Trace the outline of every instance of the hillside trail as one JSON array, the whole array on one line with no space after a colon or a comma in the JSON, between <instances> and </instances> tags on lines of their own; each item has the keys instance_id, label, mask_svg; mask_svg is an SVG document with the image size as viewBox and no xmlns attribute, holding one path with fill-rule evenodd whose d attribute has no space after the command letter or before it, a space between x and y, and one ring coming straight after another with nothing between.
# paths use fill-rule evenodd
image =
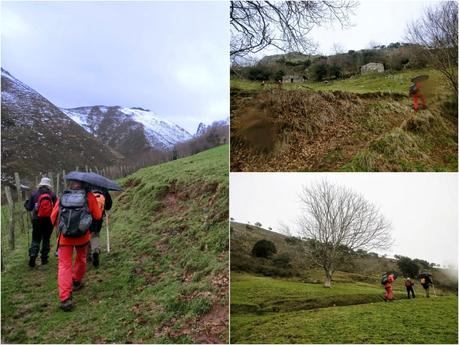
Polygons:
<instances>
[{"instance_id":1,"label":"hillside trail","mask_svg":"<svg viewBox=\"0 0 459 345\"><path fill-rule=\"evenodd\" d=\"M257 307L249 306L234 306L235 313L237 314L241 312L256 313L273 313L282 312L303 311L307 310L312 312L324 309L347 307L357 305L372 305L377 304L390 306L392 304L397 304L401 302L411 301L413 303L420 299L425 299L424 292L420 291L416 298L408 299L402 292L398 291L397 296L394 300L385 302L382 291L380 295L358 294L347 296L331 296L321 299L322 300L306 298L284 299L285 300L279 299L272 303L262 303L257 305ZM439 295L435 296L431 295L430 299L441 299L447 296Z\"/></svg>"},{"instance_id":2,"label":"hillside trail","mask_svg":"<svg viewBox=\"0 0 459 345\"><path fill-rule=\"evenodd\" d=\"M57 283L56 233L52 233L50 259L48 265L41 265L39 259L35 268L28 267L28 237L26 233L18 233L15 250L7 252L1 283L2 321L2 342L13 343L224 343L228 335L228 244L227 225L228 175L228 146L224 145L183 159L142 169L119 182L125 191L113 198L113 207L110 212L110 254L106 250L105 223L100 235L101 251L99 268L94 268L88 261L83 288L73 293L75 308L69 312L60 311Z\"/></svg>"},{"instance_id":3,"label":"hillside trail","mask_svg":"<svg viewBox=\"0 0 459 345\"><path fill-rule=\"evenodd\" d=\"M370 160L379 161L373 169L382 170L390 170L395 168L377 155L390 156L389 151L394 151L401 156L400 161L406 158L410 161L431 159L428 155L429 149L420 147L425 138L445 128L445 123L440 114L438 100L432 100L429 108L415 112L412 108L412 100L405 95L394 93L374 92L361 94L339 91L330 92L295 90L276 92L253 92L233 90L231 100L231 134L232 144L231 170L236 171L326 171L341 169L360 153L369 149L375 152ZM444 148L433 141L434 154L442 158Z\"/></svg>"},{"instance_id":4,"label":"hillside trail","mask_svg":"<svg viewBox=\"0 0 459 345\"><path fill-rule=\"evenodd\" d=\"M14 307L13 313L8 313L14 322L7 320L2 312L2 340L10 342L35 342L41 338L39 327L35 328L35 322L47 322L53 314L55 319L61 320L55 324L56 328L52 332L56 339L79 342L102 343L124 340L127 344L131 342L130 337L134 332L128 330L126 334L109 335L110 333L94 331L85 335L84 324L93 322L96 327L101 317L104 322L110 320L110 313L115 306L121 304L123 298L117 291L116 279L119 272L117 268L117 262L120 258L130 254L124 248L112 245L111 252L107 253L105 246L105 232L101 232L101 262L99 268L94 268L88 259L83 289L73 293L75 308L69 312L65 312L59 309L57 281L57 258L54 254L56 240L55 231L52 236L49 263L41 266L39 259L35 268L28 267L28 247L25 236L19 239L18 248L9 260L2 274L2 296L8 296L8 300L2 299L2 310ZM223 305L215 304L210 311L202 317L200 322L207 328L205 333L194 336L193 340L198 343L217 343L221 342L219 335L225 332L227 327L228 309ZM130 315L126 319L143 326L147 326L147 320L143 317L144 312L153 313L161 308L152 298L148 300L133 300L132 307L123 311L124 315ZM192 333L192 324L186 325L178 329L174 328L175 321L173 317L170 322L162 326L157 332L157 337L165 336L179 340L184 336ZM81 318L81 324L71 328L72 332L66 333L70 329L62 330L59 326L59 322L69 322ZM174 197L168 196L167 201L177 212L176 201ZM158 244L161 254L167 255L167 247ZM144 270L134 270L134 274L143 277ZM156 282L152 280L146 281L154 286ZM142 342L141 338L133 342Z\"/></svg>"}]
</instances>

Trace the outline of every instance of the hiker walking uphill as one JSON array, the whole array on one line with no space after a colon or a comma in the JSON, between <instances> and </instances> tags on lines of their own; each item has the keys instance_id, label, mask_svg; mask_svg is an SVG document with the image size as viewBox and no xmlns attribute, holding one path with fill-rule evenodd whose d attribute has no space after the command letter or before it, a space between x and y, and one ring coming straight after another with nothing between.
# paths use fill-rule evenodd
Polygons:
<instances>
[{"instance_id":1,"label":"hiker walking uphill","mask_svg":"<svg viewBox=\"0 0 459 345\"><path fill-rule=\"evenodd\" d=\"M386 291L384 295L384 298L385 302L389 301L393 301L393 291L392 284L395 280L397 278L397 274L395 273L387 272L383 275L381 283L383 284Z\"/></svg>"},{"instance_id":2,"label":"hiker walking uphill","mask_svg":"<svg viewBox=\"0 0 459 345\"><path fill-rule=\"evenodd\" d=\"M100 189L93 189L91 192L95 197L102 212L102 219L93 221L90 228L91 237L90 242L90 258L92 262L93 266L97 268L99 266L100 252L100 244L99 237L103 222L103 217L105 216L106 212L110 210L112 206L112 199L107 189L98 188Z\"/></svg>"},{"instance_id":3,"label":"hiker walking uphill","mask_svg":"<svg viewBox=\"0 0 459 345\"><path fill-rule=\"evenodd\" d=\"M90 240L90 227L93 220L102 220L102 212L94 195L86 190L86 184L80 181L69 180L69 189L64 191L61 197L57 202L52 212L51 219L53 223L58 229L58 284L60 304L60 308L67 312L73 308L72 292L81 289L83 285L83 280L86 270L86 256L87 246ZM75 262L72 268L72 260L74 248L76 252Z\"/></svg>"},{"instance_id":4,"label":"hiker walking uphill","mask_svg":"<svg viewBox=\"0 0 459 345\"><path fill-rule=\"evenodd\" d=\"M413 98L413 109L418 112L419 106L418 102L420 98L422 104L422 109L426 109L427 108L426 104L426 100L424 95L422 92L423 85L423 81L427 80L429 76L425 75L421 75L416 77L410 80L414 83L410 86L409 91L410 94Z\"/></svg>"},{"instance_id":5,"label":"hiker walking uphill","mask_svg":"<svg viewBox=\"0 0 459 345\"><path fill-rule=\"evenodd\" d=\"M37 257L40 250L40 242L41 244L41 264L44 265L48 263L50 248L50 239L53 228L51 221L51 214L57 199L55 194L51 191L52 187L49 178L43 177L38 185L38 189L33 192L30 198L25 202L24 206L28 211L32 212L32 240L29 249L29 267L35 267Z\"/></svg>"},{"instance_id":6,"label":"hiker walking uphill","mask_svg":"<svg viewBox=\"0 0 459 345\"><path fill-rule=\"evenodd\" d=\"M409 278L406 278L404 283L407 291L408 299L410 299L410 293L414 299L415 297L415 295L413 287L414 286L414 282L408 277Z\"/></svg>"},{"instance_id":7,"label":"hiker walking uphill","mask_svg":"<svg viewBox=\"0 0 459 345\"><path fill-rule=\"evenodd\" d=\"M431 275L427 273L421 273L419 277L420 281L420 283L422 286L424 288L426 297L428 298L430 297L429 288L430 290L430 285L434 283L433 282L431 278Z\"/></svg>"}]
</instances>

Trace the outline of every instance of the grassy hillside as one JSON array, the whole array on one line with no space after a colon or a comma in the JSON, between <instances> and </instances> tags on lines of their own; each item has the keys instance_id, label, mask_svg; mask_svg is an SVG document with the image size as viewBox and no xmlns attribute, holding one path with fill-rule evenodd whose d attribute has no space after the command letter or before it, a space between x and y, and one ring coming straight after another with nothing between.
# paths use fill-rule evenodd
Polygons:
<instances>
[{"instance_id":1,"label":"grassy hillside","mask_svg":"<svg viewBox=\"0 0 459 345\"><path fill-rule=\"evenodd\" d=\"M283 88L289 90L301 89L305 90L324 91L343 91L357 93L364 93L379 92L396 93L408 95L408 90L411 83L411 79L416 76L425 74L429 75L429 80L432 84L436 84L439 89L440 93L446 93L448 92L443 81L443 77L440 72L432 69L416 69L395 73L371 74L354 76L350 78L333 80L325 82L318 82L310 81L303 83L284 83ZM231 79L231 87L244 90L263 90L261 82L237 79ZM276 88L275 83L270 83L266 88Z\"/></svg>"},{"instance_id":2,"label":"grassy hillside","mask_svg":"<svg viewBox=\"0 0 459 345\"><path fill-rule=\"evenodd\" d=\"M231 254L231 271L247 273L272 277L285 277L303 283L323 284L324 279L324 271L311 260L308 254L309 250L306 242L294 237L288 236L252 225L245 224L232 221L230 227ZM374 253L355 253L349 259L337 264L333 279L335 283L348 283L369 284L380 289L380 283L381 273L393 270L398 271L397 260L380 256ZM430 272L438 290L457 292L457 277L453 277L446 269L431 268ZM268 240L274 243L277 253L270 258L255 257L250 253L258 240ZM279 262L278 257L287 256L290 260L287 264L283 261Z\"/></svg>"},{"instance_id":3,"label":"grassy hillside","mask_svg":"<svg viewBox=\"0 0 459 345\"><path fill-rule=\"evenodd\" d=\"M457 103L448 92L444 78L436 71L427 69L388 74L360 76L326 83L309 82L298 84L284 84L283 89L278 91L273 84L262 88L261 83L234 79L231 82L231 171L457 171ZM408 93L411 78L419 74L428 74L430 78L425 90L428 108L414 113Z\"/></svg>"},{"instance_id":4,"label":"grassy hillside","mask_svg":"<svg viewBox=\"0 0 459 345\"><path fill-rule=\"evenodd\" d=\"M427 299L419 282L415 282L416 300L407 300L403 277L398 279L393 284L395 301L387 303L383 302L384 289L380 283L380 275L383 270L397 269L395 261L370 254L339 265L342 270L335 272L331 289L323 287L323 271L313 267L304 254L308 247L290 237L250 225L231 222L231 343L453 343L457 343L457 295L453 286L458 284L450 281L442 270L432 270L437 298L431 288L431 298ZM253 257L250 253L254 244L261 239L273 241L278 253L269 259ZM286 254L291 258L290 267L276 265L276 256Z\"/></svg>"},{"instance_id":5,"label":"grassy hillside","mask_svg":"<svg viewBox=\"0 0 459 345\"><path fill-rule=\"evenodd\" d=\"M457 296L453 295L425 298L421 293L421 289L417 289L418 295L415 299L398 299L390 303L380 302L383 290L375 287L354 285L350 286L339 285L331 289L320 288L309 285L298 286L298 283L285 281L257 281L260 277L239 277L232 274L231 287L231 298L239 301L238 295L245 287L247 280L251 281L251 297L265 293L271 298L268 303L275 304L276 300L282 301L281 306L286 306L286 300L290 302L291 310L281 307L278 312L244 312L240 308L233 312L233 303L231 307L231 343L237 343L439 343L458 343ZM396 298L402 298L402 292L396 292ZM347 302L354 305L339 306ZM366 295L368 302L362 302ZM260 283L265 283L260 290ZM374 294L374 300L369 299Z\"/></svg>"},{"instance_id":6,"label":"grassy hillside","mask_svg":"<svg viewBox=\"0 0 459 345\"><path fill-rule=\"evenodd\" d=\"M228 146L224 145L187 158L140 170L120 181L125 190L116 198L109 218L111 230L111 253L101 253L101 267L97 270L89 267L85 280L87 285L73 296L77 306L71 313L59 311L56 276L56 258L51 258L49 265L30 270L27 265L26 236L22 236L17 250L10 254L2 278L2 341L10 343L153 343L226 342L228 321ZM101 242L104 250L105 230Z\"/></svg>"}]
</instances>

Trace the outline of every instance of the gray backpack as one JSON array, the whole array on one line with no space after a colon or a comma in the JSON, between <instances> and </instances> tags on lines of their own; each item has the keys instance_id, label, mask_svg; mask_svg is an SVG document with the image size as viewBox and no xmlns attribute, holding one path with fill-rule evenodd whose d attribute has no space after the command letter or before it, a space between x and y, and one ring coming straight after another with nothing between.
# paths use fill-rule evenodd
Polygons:
<instances>
[{"instance_id":1,"label":"gray backpack","mask_svg":"<svg viewBox=\"0 0 459 345\"><path fill-rule=\"evenodd\" d=\"M92 216L89 210L87 201L86 192L85 190L65 190L60 198L59 207L59 212L58 229L64 237L70 237L74 238L83 236L89 228L92 222Z\"/></svg>"}]
</instances>

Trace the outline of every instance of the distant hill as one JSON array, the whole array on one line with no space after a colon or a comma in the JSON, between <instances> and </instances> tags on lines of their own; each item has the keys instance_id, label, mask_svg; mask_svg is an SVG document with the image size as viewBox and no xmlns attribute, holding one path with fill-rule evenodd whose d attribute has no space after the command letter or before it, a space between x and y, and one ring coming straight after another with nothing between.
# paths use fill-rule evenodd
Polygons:
<instances>
[{"instance_id":1,"label":"distant hill","mask_svg":"<svg viewBox=\"0 0 459 345\"><path fill-rule=\"evenodd\" d=\"M61 169L73 169L77 166L105 167L121 161L124 157L96 138L63 113L60 109L40 94L2 68L1 73L1 133L2 155L2 181L11 181L14 172L19 172L22 177L36 176L39 172L53 171L57 167Z\"/></svg>"},{"instance_id":2,"label":"distant hill","mask_svg":"<svg viewBox=\"0 0 459 345\"><path fill-rule=\"evenodd\" d=\"M324 271L308 258L309 246L307 240L302 240L295 237L288 236L250 224L239 223L232 221L230 225L231 257L231 271L245 272L277 277L297 277L307 282L318 283L323 282ZM379 285L381 273L390 270L398 271L397 260L360 250L354 253L349 260L340 263L333 277L334 282L362 282ZM438 285L445 289L457 291L457 277L452 277L443 269L429 269ZM251 252L256 242L262 240L267 240L273 242L278 252L273 257L268 259L253 256ZM281 257L286 255L290 260L288 264Z\"/></svg>"}]
</instances>

